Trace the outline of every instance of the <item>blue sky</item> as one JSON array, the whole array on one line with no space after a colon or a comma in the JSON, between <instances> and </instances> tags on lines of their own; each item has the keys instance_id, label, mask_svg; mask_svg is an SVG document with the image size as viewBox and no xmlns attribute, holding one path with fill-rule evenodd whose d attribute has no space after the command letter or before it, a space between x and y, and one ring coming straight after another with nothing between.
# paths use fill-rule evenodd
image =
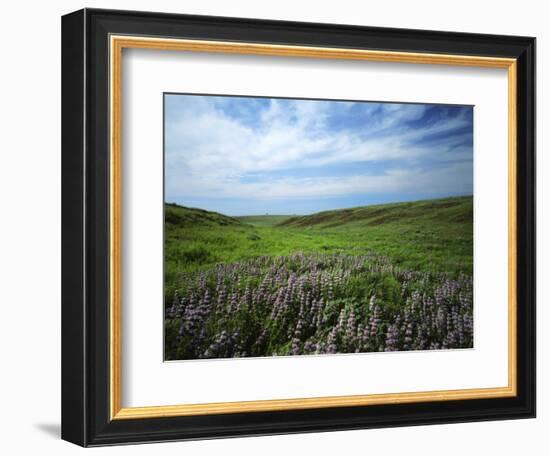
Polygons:
<instances>
[{"instance_id":1,"label":"blue sky","mask_svg":"<svg viewBox=\"0 0 550 456\"><path fill-rule=\"evenodd\" d=\"M407 201L448 196L473 194L473 106L331 101L169 94L165 94L165 201L219 212L230 215L277 214L307 214L325 210L389 202Z\"/></svg>"}]
</instances>

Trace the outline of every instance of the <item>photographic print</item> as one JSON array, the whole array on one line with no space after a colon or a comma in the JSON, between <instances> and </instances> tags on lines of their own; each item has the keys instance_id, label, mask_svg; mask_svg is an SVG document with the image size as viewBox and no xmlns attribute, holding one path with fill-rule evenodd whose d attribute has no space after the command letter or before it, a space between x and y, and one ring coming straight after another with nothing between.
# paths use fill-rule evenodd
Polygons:
<instances>
[{"instance_id":1,"label":"photographic print","mask_svg":"<svg viewBox=\"0 0 550 456\"><path fill-rule=\"evenodd\" d=\"M203 359L458 349L473 348L473 106L360 101L348 101L165 93L164 98L164 313L165 361Z\"/></svg>"}]
</instances>

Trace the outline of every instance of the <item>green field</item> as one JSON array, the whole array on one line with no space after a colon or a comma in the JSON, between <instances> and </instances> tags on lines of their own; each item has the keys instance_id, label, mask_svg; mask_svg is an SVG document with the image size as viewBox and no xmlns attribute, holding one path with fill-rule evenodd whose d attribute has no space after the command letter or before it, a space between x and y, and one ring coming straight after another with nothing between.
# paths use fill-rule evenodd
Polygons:
<instances>
[{"instance_id":1,"label":"green field","mask_svg":"<svg viewBox=\"0 0 550 456\"><path fill-rule=\"evenodd\" d=\"M473 197L451 198L341 209L303 216L275 215L232 217L213 212L167 204L165 208L165 334L166 360L182 359L368 352L373 351L424 350L473 347L473 261Z\"/></svg>"},{"instance_id":2,"label":"green field","mask_svg":"<svg viewBox=\"0 0 550 456\"><path fill-rule=\"evenodd\" d=\"M375 253L389 258L393 264L408 269L427 272L472 273L473 265L473 197L456 197L450 198L391 204L377 205L322 212L305 216L277 215L230 217L217 213L170 204L165 205L165 297L167 303L171 300L175 289L175 279L178 272L191 272L207 268L220 263L232 263L261 256L285 256L298 251L306 253L342 253L356 255Z\"/></svg>"}]
</instances>

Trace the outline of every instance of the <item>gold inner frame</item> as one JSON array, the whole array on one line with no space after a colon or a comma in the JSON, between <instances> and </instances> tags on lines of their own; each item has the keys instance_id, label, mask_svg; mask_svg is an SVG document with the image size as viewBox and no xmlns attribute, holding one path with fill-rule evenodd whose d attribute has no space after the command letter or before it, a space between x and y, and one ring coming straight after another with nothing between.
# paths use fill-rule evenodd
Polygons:
<instances>
[{"instance_id":1,"label":"gold inner frame","mask_svg":"<svg viewBox=\"0 0 550 456\"><path fill-rule=\"evenodd\" d=\"M110 41L110 276L110 419L126 419L168 417L247 412L270 411L421 402L512 397L517 395L517 337L516 333L517 317L517 221L516 217L517 147L516 133L517 107L517 59L476 56L397 52L282 45L126 36L111 35ZM508 316L508 385L504 387L434 391L286 399L139 407L122 407L122 348L122 254L122 146L121 141L122 51L126 48L150 49L166 51L188 51L218 53L246 54L325 59L356 60L496 68L508 69Z\"/></svg>"}]
</instances>

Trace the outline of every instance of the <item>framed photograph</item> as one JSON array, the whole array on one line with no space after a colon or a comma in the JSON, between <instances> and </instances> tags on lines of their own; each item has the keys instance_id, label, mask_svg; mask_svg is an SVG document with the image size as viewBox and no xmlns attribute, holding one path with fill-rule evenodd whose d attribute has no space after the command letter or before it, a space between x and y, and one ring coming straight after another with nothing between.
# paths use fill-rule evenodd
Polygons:
<instances>
[{"instance_id":1,"label":"framed photograph","mask_svg":"<svg viewBox=\"0 0 550 456\"><path fill-rule=\"evenodd\" d=\"M62 438L83 446L535 417L535 38L87 9L62 17Z\"/></svg>"}]
</instances>

